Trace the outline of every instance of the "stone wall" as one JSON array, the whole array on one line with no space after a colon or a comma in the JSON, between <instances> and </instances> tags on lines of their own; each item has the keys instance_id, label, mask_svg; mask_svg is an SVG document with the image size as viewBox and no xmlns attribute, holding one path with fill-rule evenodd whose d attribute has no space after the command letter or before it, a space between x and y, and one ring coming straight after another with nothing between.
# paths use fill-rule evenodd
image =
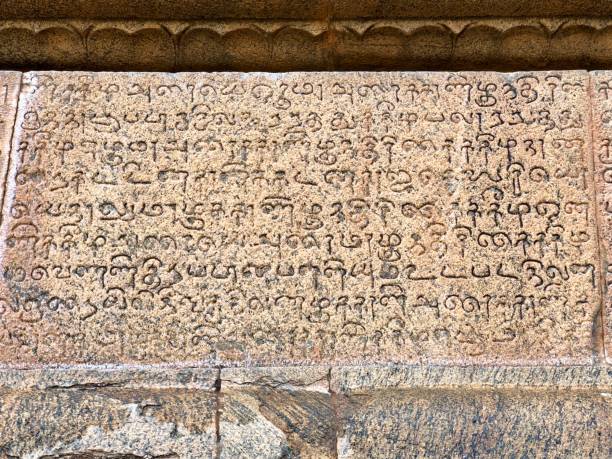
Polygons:
<instances>
[{"instance_id":1,"label":"stone wall","mask_svg":"<svg viewBox=\"0 0 612 459\"><path fill-rule=\"evenodd\" d=\"M229 458L612 457L612 308L609 258L612 245L612 1L449 0L445 1L222 0L5 0L0 11L0 77L0 458L128 459Z\"/></svg>"},{"instance_id":2,"label":"stone wall","mask_svg":"<svg viewBox=\"0 0 612 459\"><path fill-rule=\"evenodd\" d=\"M610 244L609 166L610 72L550 71L542 72L189 73L4 72L0 75L2 191L0 309L0 453L7 457L497 457L607 457L610 453L610 323L607 255Z\"/></svg>"},{"instance_id":3,"label":"stone wall","mask_svg":"<svg viewBox=\"0 0 612 459\"><path fill-rule=\"evenodd\" d=\"M610 372L601 366L559 367L467 367L426 366L362 367L314 367L192 369L148 368L4 371L1 375L0 443L5 457L86 458L101 457L124 458L144 457L185 458L220 457L264 457L351 458L374 457L609 457L610 448Z\"/></svg>"}]
</instances>

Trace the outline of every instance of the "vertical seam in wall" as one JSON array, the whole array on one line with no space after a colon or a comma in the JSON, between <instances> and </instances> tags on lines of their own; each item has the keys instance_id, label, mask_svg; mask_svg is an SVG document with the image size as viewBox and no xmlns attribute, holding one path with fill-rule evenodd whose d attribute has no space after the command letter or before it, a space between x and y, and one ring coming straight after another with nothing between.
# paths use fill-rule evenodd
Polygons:
<instances>
[{"instance_id":1,"label":"vertical seam in wall","mask_svg":"<svg viewBox=\"0 0 612 459\"><path fill-rule=\"evenodd\" d=\"M8 139L7 158L4 162L6 170L2 171L2 195L0 201L0 227L2 226L4 219L4 208L7 192L9 176L12 164L13 148L13 138L15 133L17 118L21 101L21 95L23 80L23 72L19 72L18 86L17 91L17 99L15 103L14 113L12 122L10 135ZM0 243L4 244L1 240ZM2 258L0 253L0 259Z\"/></svg>"},{"instance_id":2,"label":"vertical seam in wall","mask_svg":"<svg viewBox=\"0 0 612 459\"><path fill-rule=\"evenodd\" d=\"M158 22L160 29L164 31L170 39L172 44L173 54L172 58L173 58L170 72L177 72L178 52L177 35L171 31L167 25L161 21Z\"/></svg>"},{"instance_id":3,"label":"vertical seam in wall","mask_svg":"<svg viewBox=\"0 0 612 459\"><path fill-rule=\"evenodd\" d=\"M222 367L217 367L217 376L215 382L215 414L214 418L215 430L215 440L214 459L220 459L221 455L222 445L220 427L221 407L221 387L222 383L221 376Z\"/></svg>"},{"instance_id":4,"label":"vertical seam in wall","mask_svg":"<svg viewBox=\"0 0 612 459\"><path fill-rule=\"evenodd\" d=\"M591 171L592 196L594 207L596 237L597 259L599 271L599 290L600 294L599 311L599 318L594 317L593 328L593 340L592 344L595 357L599 362L605 362L605 329L604 324L605 316L607 288L606 287L606 258L602 247L605 247L601 239L602 231L602 225L600 213L598 190L596 178L597 171L597 164L595 156L595 142L594 107L595 99L593 96L593 82L591 72L587 72L588 76L587 96L588 104L588 118L589 136ZM596 329L599 324L599 330Z\"/></svg>"}]
</instances>

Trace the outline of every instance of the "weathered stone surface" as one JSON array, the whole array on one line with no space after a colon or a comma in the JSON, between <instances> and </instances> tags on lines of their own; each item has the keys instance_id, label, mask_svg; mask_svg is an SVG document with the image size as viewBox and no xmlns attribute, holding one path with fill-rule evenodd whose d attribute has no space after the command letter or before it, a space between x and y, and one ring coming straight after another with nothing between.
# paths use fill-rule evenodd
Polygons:
<instances>
[{"instance_id":1,"label":"weathered stone surface","mask_svg":"<svg viewBox=\"0 0 612 459\"><path fill-rule=\"evenodd\" d=\"M446 389L388 390L349 396L340 405L340 431L338 435L338 458L441 457L609 457L611 452L610 394L585 391L552 391L528 390L520 391L468 390L464 389Z\"/></svg>"},{"instance_id":2,"label":"weathered stone surface","mask_svg":"<svg viewBox=\"0 0 612 459\"><path fill-rule=\"evenodd\" d=\"M225 369L221 370L221 393L220 404L219 445L220 457L226 458L269 457L332 458L336 457L336 433L335 416L330 396L328 380L329 370L325 368L310 367L300 368Z\"/></svg>"},{"instance_id":3,"label":"weathered stone surface","mask_svg":"<svg viewBox=\"0 0 612 459\"><path fill-rule=\"evenodd\" d=\"M596 332L605 350L608 362L612 362L612 293L610 289L612 282L612 266L610 257L612 256L612 115L612 72L591 72L592 113L593 121L593 153L595 168L595 179L598 202L598 222L601 243L599 249L602 266L603 305L601 313L601 325Z\"/></svg>"},{"instance_id":4,"label":"weathered stone surface","mask_svg":"<svg viewBox=\"0 0 612 459\"><path fill-rule=\"evenodd\" d=\"M338 457L531 457L609 457L611 428L610 421L612 369L604 366L546 366L516 367L482 366L466 367L424 366L350 367L331 369L331 390L335 395L338 423Z\"/></svg>"},{"instance_id":5,"label":"weathered stone surface","mask_svg":"<svg viewBox=\"0 0 612 459\"><path fill-rule=\"evenodd\" d=\"M52 73L25 73L15 131L2 230L6 242L2 261L0 359L8 364L174 362L241 364L428 362L585 363L593 360L593 332L601 301L590 151L588 76L586 72L514 74L479 73L167 74Z\"/></svg>"},{"instance_id":6,"label":"weathered stone surface","mask_svg":"<svg viewBox=\"0 0 612 459\"><path fill-rule=\"evenodd\" d=\"M216 401L214 392L201 390L156 390L146 389L134 390L105 388L90 390L84 388L5 391L0 392L0 456L26 458L151 458L214 458L216 449L215 418Z\"/></svg>"},{"instance_id":7,"label":"weathered stone surface","mask_svg":"<svg viewBox=\"0 0 612 459\"><path fill-rule=\"evenodd\" d=\"M568 457L609 457L611 367L421 367L388 367L330 368L321 367L229 368L218 372L199 368L167 369L167 376L153 367L85 368L30 370L1 370L0 375L0 457L95 459L227 457L237 458L326 457L497 456L518 455Z\"/></svg>"},{"instance_id":8,"label":"weathered stone surface","mask_svg":"<svg viewBox=\"0 0 612 459\"><path fill-rule=\"evenodd\" d=\"M160 458L211 458L216 456L216 425L218 369L164 369L132 368L115 368L20 370L1 370L0 375L0 457L39 458Z\"/></svg>"}]
</instances>

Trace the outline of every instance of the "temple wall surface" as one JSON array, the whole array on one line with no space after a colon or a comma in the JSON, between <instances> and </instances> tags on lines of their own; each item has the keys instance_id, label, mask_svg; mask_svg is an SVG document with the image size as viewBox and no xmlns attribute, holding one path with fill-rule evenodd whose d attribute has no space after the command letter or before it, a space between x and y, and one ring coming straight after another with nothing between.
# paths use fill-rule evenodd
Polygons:
<instances>
[{"instance_id":1,"label":"temple wall surface","mask_svg":"<svg viewBox=\"0 0 612 459\"><path fill-rule=\"evenodd\" d=\"M7 0L0 9L0 458L185 458L612 457L612 311L610 254L612 250L612 3L599 1L365 1L83 1Z\"/></svg>"}]
</instances>

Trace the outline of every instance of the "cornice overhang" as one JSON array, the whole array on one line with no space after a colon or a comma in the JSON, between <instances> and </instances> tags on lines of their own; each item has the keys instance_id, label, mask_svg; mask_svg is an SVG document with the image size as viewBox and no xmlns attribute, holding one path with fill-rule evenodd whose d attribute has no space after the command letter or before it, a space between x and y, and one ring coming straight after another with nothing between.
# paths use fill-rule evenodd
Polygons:
<instances>
[{"instance_id":1,"label":"cornice overhang","mask_svg":"<svg viewBox=\"0 0 612 459\"><path fill-rule=\"evenodd\" d=\"M0 19L126 19L189 20L246 19L254 20L271 19L314 20L377 19L421 19L499 17L558 17L581 16L599 17L612 15L612 1L608 0L393 0L266 0L73 0L4 0L0 9Z\"/></svg>"},{"instance_id":2,"label":"cornice overhang","mask_svg":"<svg viewBox=\"0 0 612 459\"><path fill-rule=\"evenodd\" d=\"M263 71L325 70L430 70L605 69L612 68L612 0L554 1L458 1L351 1L346 0L236 1L155 0L151 1L103 0L5 0L0 11L0 69L27 69L155 70L159 71L212 70Z\"/></svg>"}]
</instances>

